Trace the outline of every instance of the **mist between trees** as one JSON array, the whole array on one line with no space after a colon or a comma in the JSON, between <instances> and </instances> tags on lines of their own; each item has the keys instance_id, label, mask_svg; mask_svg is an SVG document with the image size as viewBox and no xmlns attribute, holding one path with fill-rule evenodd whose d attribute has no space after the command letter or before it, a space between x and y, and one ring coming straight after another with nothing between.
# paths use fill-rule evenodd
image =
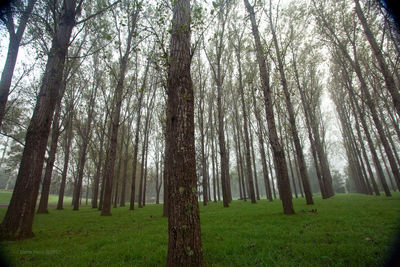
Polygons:
<instances>
[{"instance_id":1,"label":"mist between trees","mask_svg":"<svg viewBox=\"0 0 400 267\"><path fill-rule=\"evenodd\" d=\"M326 1L262 1L237 0L197 1L81 1L75 0L53 1L30 0L14 2L1 13L3 39L9 41L7 54L4 41L2 55L4 65L0 85L1 160L0 187L14 192L1 228L2 238L21 239L33 236L32 225L35 213L49 213L48 206L55 205L57 209L70 208L70 203L64 203L63 196L71 196L74 211L86 204L98 208L103 216L111 216L113 207L143 208L149 203L164 204L164 217L169 215L169 246L177 247L176 251L168 250L168 264L183 262L202 265L198 203L218 202L226 208L234 198L255 203L262 198L281 199L285 215L294 213L292 198L304 197L307 204L313 205L313 194L328 198L337 193L352 192L391 196L391 191L400 189L399 126L400 107L399 44L398 33L385 8L375 1L344 0ZM58 203L48 202L49 194L59 195ZM182 224L189 235L179 234Z\"/></svg>"}]
</instances>

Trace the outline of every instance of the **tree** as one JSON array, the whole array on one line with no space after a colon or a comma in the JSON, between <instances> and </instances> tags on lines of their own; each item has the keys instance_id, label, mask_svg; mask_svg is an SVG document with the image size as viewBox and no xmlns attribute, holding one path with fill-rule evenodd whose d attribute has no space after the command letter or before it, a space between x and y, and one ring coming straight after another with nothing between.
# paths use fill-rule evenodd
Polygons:
<instances>
[{"instance_id":1,"label":"tree","mask_svg":"<svg viewBox=\"0 0 400 267\"><path fill-rule=\"evenodd\" d=\"M281 50L279 46L276 32L272 17L272 4L271 0L270 1L270 10L269 18L270 26L273 38L273 41L276 53L276 58L278 63L278 67L280 75L282 88L284 93L286 106L288 112L290 128L293 140L295 147L297 159L298 160L301 177L302 182L305 193L306 199L306 203L309 205L313 204L312 194L309 182L305 160L303 150L301 145L299 136L296 124L296 120L291 99L286 77L283 62L282 54ZM296 184L293 182L294 188Z\"/></svg>"},{"instance_id":2,"label":"tree","mask_svg":"<svg viewBox=\"0 0 400 267\"><path fill-rule=\"evenodd\" d=\"M33 237L32 227L37 196L40 183L45 151L51 123L55 107L59 93L60 84L64 68L64 64L68 49L69 41L73 28L76 23L75 18L77 13L75 0L65 0L62 6L58 26L52 41L52 46L48 58L45 72L43 76L40 91L32 117L27 131L24 150L20 166L14 191L6 214L1 226L0 232L3 239L22 239Z\"/></svg>"},{"instance_id":3,"label":"tree","mask_svg":"<svg viewBox=\"0 0 400 267\"><path fill-rule=\"evenodd\" d=\"M199 209L197 197L197 184L194 137L194 99L193 88L190 71L191 60L190 41L190 23L191 19L190 10L190 0L176 0L173 5L173 12L168 81L167 123L166 132L166 161L168 189L169 214L168 221L168 245L167 266L203 266L203 260L200 227Z\"/></svg>"},{"instance_id":4,"label":"tree","mask_svg":"<svg viewBox=\"0 0 400 267\"><path fill-rule=\"evenodd\" d=\"M113 106L111 114L109 134L109 144L107 150L107 155L103 177L105 182L104 191L104 198L101 213L102 216L111 216L111 200L116 153L118 141L118 131L120 124L120 115L123 98L125 75L126 73L130 55L134 46L135 46L134 39L137 28L136 29L138 21L142 3L135 1L131 7L129 2L125 3L128 13L128 31L126 39L126 44L125 51L122 52L122 40L119 40L118 44L119 50L119 67L117 79L117 83L114 94L113 102ZM121 34L118 35L120 38Z\"/></svg>"},{"instance_id":5,"label":"tree","mask_svg":"<svg viewBox=\"0 0 400 267\"><path fill-rule=\"evenodd\" d=\"M37 0L29 0L26 5L23 1L15 1L15 3L11 3L7 6L6 11L0 18L3 22L8 30L9 36L9 43L7 55L0 82L0 129L6 112L6 108L15 66L20 45L25 29L34 6ZM18 27L15 29L16 26L14 22L15 11L20 8L23 9L18 11L22 14L20 15Z\"/></svg>"},{"instance_id":6,"label":"tree","mask_svg":"<svg viewBox=\"0 0 400 267\"><path fill-rule=\"evenodd\" d=\"M279 141L276 129L274 114L272 103L272 94L269 82L269 74L267 69L259 32L255 16L254 7L250 5L249 0L244 0L245 5L250 17L251 25L256 48L256 54L259 67L261 82L262 80L262 88L264 93L265 107L268 126L269 139L272 148L278 184L278 188L282 201L284 212L284 214L294 214L293 206L287 167L286 165L284 151L282 146Z\"/></svg>"}]
</instances>

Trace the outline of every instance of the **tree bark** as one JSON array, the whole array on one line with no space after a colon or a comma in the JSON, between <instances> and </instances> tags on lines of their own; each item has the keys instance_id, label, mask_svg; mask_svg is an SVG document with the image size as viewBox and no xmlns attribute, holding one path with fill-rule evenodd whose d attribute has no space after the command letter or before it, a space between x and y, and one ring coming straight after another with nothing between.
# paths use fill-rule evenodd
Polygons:
<instances>
[{"instance_id":1,"label":"tree bark","mask_svg":"<svg viewBox=\"0 0 400 267\"><path fill-rule=\"evenodd\" d=\"M249 133L248 124L247 110L245 104L244 96L244 92L242 80L241 55L241 42L239 42L235 48L236 52L238 66L238 70L239 78L238 76L239 86L239 91L243 116L243 126L245 141L246 153L245 151L246 163L246 174L249 187L249 194L252 204L256 203L256 198L254 190L253 173L252 171L251 152Z\"/></svg>"},{"instance_id":2,"label":"tree bark","mask_svg":"<svg viewBox=\"0 0 400 267\"><path fill-rule=\"evenodd\" d=\"M46 166L44 178L42 184L42 188L39 205L37 213L48 213L48 200L51 182L52 173L56 156L57 149L58 143L58 139L60 135L60 124L61 108L61 104L62 92L58 100L55 113L52 124L52 129L50 149L48 158L46 162Z\"/></svg>"},{"instance_id":3,"label":"tree bark","mask_svg":"<svg viewBox=\"0 0 400 267\"><path fill-rule=\"evenodd\" d=\"M392 97L393 103L398 115L400 116L400 96L399 89L396 85L390 70L384 58L381 50L378 45L366 19L360 5L359 0L354 0L355 4L355 10L363 28L365 34L374 54L376 59L378 62L382 75L383 75L386 87Z\"/></svg>"},{"instance_id":4,"label":"tree bark","mask_svg":"<svg viewBox=\"0 0 400 267\"><path fill-rule=\"evenodd\" d=\"M43 165L48 136L50 131L50 127L59 92L60 85L63 73L65 60L67 54L70 36L75 23L75 10L76 2L73 0L64 0L63 5L57 30L52 41L52 46L49 54L45 72L42 79L42 83L33 114L26 134L25 145L14 191L0 230L2 238L7 240L28 238L34 236L32 229L34 214Z\"/></svg>"},{"instance_id":5,"label":"tree bark","mask_svg":"<svg viewBox=\"0 0 400 267\"><path fill-rule=\"evenodd\" d=\"M177 0L173 7L172 32L170 47L170 54L168 82L167 125L166 131L167 139L166 164L168 179L169 212L168 223L169 238L168 245L167 266L203 266L202 244L201 239L199 211L197 196L197 186L194 131L194 103L193 88L190 71L191 58L190 51L190 0Z\"/></svg>"},{"instance_id":6,"label":"tree bark","mask_svg":"<svg viewBox=\"0 0 400 267\"><path fill-rule=\"evenodd\" d=\"M136 128L134 146L133 160L132 171L131 197L130 200L130 210L134 210L135 194L136 180L137 160L139 145L140 135L141 113L142 104L147 78L148 71L150 66L150 60L148 60L146 66L143 79L141 88L139 89L138 108L136 124Z\"/></svg>"},{"instance_id":7,"label":"tree bark","mask_svg":"<svg viewBox=\"0 0 400 267\"><path fill-rule=\"evenodd\" d=\"M18 27L16 32L12 13L11 8L7 8L5 16L6 16L6 27L9 33L9 43L7 55L4 67L2 73L0 83L0 129L7 110L6 107L10 90L12 79L14 72L15 67L21 40L25 30L26 25L34 7L36 0L29 0L26 7L21 16Z\"/></svg>"},{"instance_id":8,"label":"tree bark","mask_svg":"<svg viewBox=\"0 0 400 267\"><path fill-rule=\"evenodd\" d=\"M276 54L281 81L281 84L284 92L286 105L289 117L289 123L292 136L295 147L297 159L299 166L300 174L306 198L306 205L312 205L313 203L311 188L309 183L309 179L303 151L300 141L296 124L296 120L294 111L287 82L283 64L283 60L281 57L281 53L272 19L271 4L270 6L270 14L269 18L270 26L272 33ZM293 176L293 186L296 187ZM291 169L292 167L291 162L289 162ZM297 193L295 188L296 197L297 197Z\"/></svg>"},{"instance_id":9,"label":"tree bark","mask_svg":"<svg viewBox=\"0 0 400 267\"><path fill-rule=\"evenodd\" d=\"M89 108L87 117L86 124L83 129L83 132L81 136L81 140L82 142L80 146L80 151L78 165L78 175L77 182L74 188L74 195L73 210L79 210L79 196L81 195L84 170L86 161L87 152L87 148L89 144L91 136L91 132L92 122L94 118L94 113L95 103L97 92L98 86L97 81L95 81L96 85L92 89L89 102Z\"/></svg>"},{"instance_id":10,"label":"tree bark","mask_svg":"<svg viewBox=\"0 0 400 267\"><path fill-rule=\"evenodd\" d=\"M265 149L264 144L264 140L261 121L261 116L257 107L257 104L255 96L255 90L253 86L251 90L252 95L252 99L254 108L254 112L257 122L257 133L262 164L264 180L266 195L266 196L269 201L273 201L272 196L270 181L268 175L268 171L267 167Z\"/></svg>"},{"instance_id":11,"label":"tree bark","mask_svg":"<svg viewBox=\"0 0 400 267\"><path fill-rule=\"evenodd\" d=\"M275 123L271 90L269 82L269 75L267 69L260 38L258 28L255 17L254 9L250 4L248 0L244 0L245 5L250 17L252 27L252 31L256 47L256 52L262 86L264 93L264 98L270 143L272 148L276 171L279 191L283 206L284 214L294 214L288 174L284 152L277 135Z\"/></svg>"},{"instance_id":12,"label":"tree bark","mask_svg":"<svg viewBox=\"0 0 400 267\"><path fill-rule=\"evenodd\" d=\"M134 10L130 11L132 12L130 20L131 25L129 25L129 33L126 40L127 43L126 48L124 55L120 58L119 75L115 91L114 100L110 123L110 140L107 152L108 157L107 157L105 165L104 174L105 185L103 205L101 213L102 216L111 216L111 199L113 182L114 168L115 164L116 154L118 139L118 131L120 123L120 114L123 98L124 81L130 54L131 53L132 43L136 30L136 26L140 10L139 6L135 5Z\"/></svg>"},{"instance_id":13,"label":"tree bark","mask_svg":"<svg viewBox=\"0 0 400 267\"><path fill-rule=\"evenodd\" d=\"M69 103L68 113L66 121L65 126L66 131L64 141L64 164L61 179L61 181L59 193L59 197L57 205L57 210L63 210L64 194L65 188L69 162L70 150L72 142L73 136L73 103L71 99L71 103Z\"/></svg>"},{"instance_id":14,"label":"tree bark","mask_svg":"<svg viewBox=\"0 0 400 267\"><path fill-rule=\"evenodd\" d=\"M92 208L98 208L98 203L99 187L100 183L101 171L103 164L103 154L104 146L103 146L106 133L108 114L109 113L106 113L103 125L103 127L101 130L101 134L99 138L100 140L100 149L98 153L98 160L97 165L96 172L94 176L94 182L92 198ZM101 193L103 192L101 189Z\"/></svg>"},{"instance_id":15,"label":"tree bark","mask_svg":"<svg viewBox=\"0 0 400 267\"><path fill-rule=\"evenodd\" d=\"M120 143L121 142L119 150L119 155L117 171L116 176L116 184L114 192L114 197L113 208L115 208L117 207L118 199L119 183L121 170L122 164L122 159L125 135L126 130L125 127L122 128L121 139Z\"/></svg>"}]
</instances>

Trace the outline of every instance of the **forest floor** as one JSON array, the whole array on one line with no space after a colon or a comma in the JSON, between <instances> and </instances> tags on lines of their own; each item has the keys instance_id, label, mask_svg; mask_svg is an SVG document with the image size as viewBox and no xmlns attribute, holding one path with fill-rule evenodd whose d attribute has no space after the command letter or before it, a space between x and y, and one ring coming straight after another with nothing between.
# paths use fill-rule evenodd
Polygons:
<instances>
[{"instance_id":1,"label":"forest floor","mask_svg":"<svg viewBox=\"0 0 400 267\"><path fill-rule=\"evenodd\" d=\"M283 215L280 201L269 202L264 199L255 204L241 201L234 201L229 208L223 208L221 203L210 203L205 207L201 206L201 227L204 257L207 266L372 266L381 265L391 247L400 225L400 193L395 193L393 197L338 194L331 199L323 200L318 196L314 196L315 206L306 206L304 199L294 199L295 215L287 216ZM165 265L167 250L167 219L161 217L163 205L147 204L144 208L131 211L126 207L113 209L111 217L102 217L96 209L83 207L78 211L74 211L68 206L60 211L51 208L49 214L35 215L34 232L36 237L24 241L2 242L2 252L14 265L23 266L161 266ZM2 219L7 208L0 208L0 215Z\"/></svg>"}]
</instances>

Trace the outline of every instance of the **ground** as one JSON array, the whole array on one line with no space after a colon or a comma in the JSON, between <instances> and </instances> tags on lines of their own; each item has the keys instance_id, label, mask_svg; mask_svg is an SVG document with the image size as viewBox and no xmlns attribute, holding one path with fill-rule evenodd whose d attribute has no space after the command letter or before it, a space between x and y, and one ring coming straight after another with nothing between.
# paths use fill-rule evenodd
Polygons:
<instances>
[{"instance_id":1,"label":"ground","mask_svg":"<svg viewBox=\"0 0 400 267\"><path fill-rule=\"evenodd\" d=\"M307 206L304 199L294 199L295 215L283 215L280 201L269 202L264 199L254 204L241 201L234 201L229 208L223 208L221 203L211 203L206 207L201 206L201 223L204 257L207 266L373 266L380 265L388 252L400 225L400 193L395 193L392 198L360 195L339 195L324 201L318 196L314 197L315 205ZM14 265L24 266L165 266L167 251L167 219L161 217L162 205L149 204L144 208L130 211L129 207L112 209L112 217L101 217L99 211L84 206L80 211L73 211L69 204L60 212L51 207L48 214L35 215L34 230L36 237L24 241L2 242L3 252ZM0 217L4 216L6 208L0 208Z\"/></svg>"}]
</instances>

